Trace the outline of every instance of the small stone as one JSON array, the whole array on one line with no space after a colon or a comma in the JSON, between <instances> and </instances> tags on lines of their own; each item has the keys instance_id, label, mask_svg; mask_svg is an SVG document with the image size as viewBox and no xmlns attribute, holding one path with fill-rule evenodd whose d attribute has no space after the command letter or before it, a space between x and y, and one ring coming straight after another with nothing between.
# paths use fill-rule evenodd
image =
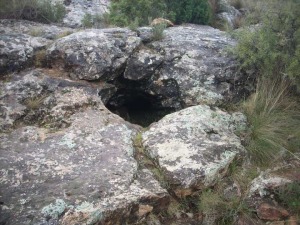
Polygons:
<instances>
[{"instance_id":1,"label":"small stone","mask_svg":"<svg viewBox=\"0 0 300 225\"><path fill-rule=\"evenodd\" d=\"M152 212L153 208L153 206L149 205L139 205L138 216L141 217L145 216L146 215L151 212Z\"/></svg>"},{"instance_id":2,"label":"small stone","mask_svg":"<svg viewBox=\"0 0 300 225\"><path fill-rule=\"evenodd\" d=\"M157 18L153 20L150 25L152 26L161 25L159 24L164 24L168 27L173 27L174 25L171 21L163 18Z\"/></svg>"},{"instance_id":3,"label":"small stone","mask_svg":"<svg viewBox=\"0 0 300 225\"><path fill-rule=\"evenodd\" d=\"M289 217L289 218L286 222L287 225L298 225L300 221L300 218L297 218L296 216L293 216Z\"/></svg>"},{"instance_id":4,"label":"small stone","mask_svg":"<svg viewBox=\"0 0 300 225\"><path fill-rule=\"evenodd\" d=\"M257 211L258 217L261 219L265 220L269 220L273 221L280 220L280 219L288 217L289 215L288 211L280 207L268 204L269 203L262 203L259 207Z\"/></svg>"}]
</instances>

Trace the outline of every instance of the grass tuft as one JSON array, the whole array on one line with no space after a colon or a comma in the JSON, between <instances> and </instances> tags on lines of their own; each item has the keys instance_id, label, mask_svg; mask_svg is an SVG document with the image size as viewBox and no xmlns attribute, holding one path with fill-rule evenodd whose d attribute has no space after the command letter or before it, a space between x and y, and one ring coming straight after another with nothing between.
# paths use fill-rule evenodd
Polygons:
<instances>
[{"instance_id":1,"label":"grass tuft","mask_svg":"<svg viewBox=\"0 0 300 225\"><path fill-rule=\"evenodd\" d=\"M248 139L247 148L255 162L264 164L272 160L281 158L283 153L289 153L294 155L292 152L299 151L300 143L300 111L296 100L290 96L289 91L291 87L288 82L282 80L274 80L262 79L258 81L256 92L243 104L243 109L251 126Z\"/></svg>"}]
</instances>

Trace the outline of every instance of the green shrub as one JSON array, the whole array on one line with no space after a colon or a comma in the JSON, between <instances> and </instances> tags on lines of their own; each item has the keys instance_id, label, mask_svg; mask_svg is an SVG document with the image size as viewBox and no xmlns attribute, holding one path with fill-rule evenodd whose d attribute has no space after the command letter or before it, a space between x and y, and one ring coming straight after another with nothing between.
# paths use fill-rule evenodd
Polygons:
<instances>
[{"instance_id":1,"label":"green shrub","mask_svg":"<svg viewBox=\"0 0 300 225\"><path fill-rule=\"evenodd\" d=\"M118 26L127 26L133 23L137 19L140 25L148 25L150 19L161 17L167 18L177 23L182 23L187 22L191 23L206 24L209 22L211 15L211 7L207 0L141 0L120 0L118 1L112 2L110 9L110 22Z\"/></svg>"},{"instance_id":2,"label":"green shrub","mask_svg":"<svg viewBox=\"0 0 300 225\"><path fill-rule=\"evenodd\" d=\"M23 19L35 21L48 23L55 22L60 22L64 17L66 12L65 8L63 4L58 2L54 4L46 0L24 0L20 1L14 0L0 0L0 18L8 18Z\"/></svg>"},{"instance_id":3,"label":"green shrub","mask_svg":"<svg viewBox=\"0 0 300 225\"><path fill-rule=\"evenodd\" d=\"M210 20L212 11L209 2L206 0L166 0L166 3L169 11L168 12L170 16L170 19L174 19L173 20L176 24L185 23L206 24L208 24Z\"/></svg>"},{"instance_id":4,"label":"green shrub","mask_svg":"<svg viewBox=\"0 0 300 225\"><path fill-rule=\"evenodd\" d=\"M93 18L91 14L90 13L86 13L83 18L81 22L82 22L83 27L87 28L91 28L93 25Z\"/></svg>"},{"instance_id":5,"label":"green shrub","mask_svg":"<svg viewBox=\"0 0 300 225\"><path fill-rule=\"evenodd\" d=\"M283 80L271 80L267 78L263 78L258 82L256 91L243 105L243 110L247 117L251 127L250 130L248 142L246 147L255 163L265 165L272 160L281 158L282 152L291 153L293 156L293 152L300 149L300 110L297 101L293 99L289 92L290 88L289 83Z\"/></svg>"},{"instance_id":6,"label":"green shrub","mask_svg":"<svg viewBox=\"0 0 300 225\"><path fill-rule=\"evenodd\" d=\"M253 30L246 29L237 35L239 43L235 51L236 54L242 63L242 67L246 69L255 69L261 75L266 77L281 76L288 76L300 89L300 5L300 1L293 0L282 1L278 0L259 2L259 8L254 8L252 13L249 16L248 23L259 22L261 23Z\"/></svg>"},{"instance_id":7,"label":"green shrub","mask_svg":"<svg viewBox=\"0 0 300 225\"><path fill-rule=\"evenodd\" d=\"M110 13L109 17L112 24L119 26L128 26L137 19L140 25L147 25L149 21L149 18L155 18L164 16L166 12L166 5L164 0L120 0L111 3L110 9Z\"/></svg>"},{"instance_id":8,"label":"green shrub","mask_svg":"<svg viewBox=\"0 0 300 225\"><path fill-rule=\"evenodd\" d=\"M158 41L163 39L164 35L164 31L166 27L166 24L162 23L160 24L154 25L152 28L152 36L153 34L152 38L154 41Z\"/></svg>"}]
</instances>

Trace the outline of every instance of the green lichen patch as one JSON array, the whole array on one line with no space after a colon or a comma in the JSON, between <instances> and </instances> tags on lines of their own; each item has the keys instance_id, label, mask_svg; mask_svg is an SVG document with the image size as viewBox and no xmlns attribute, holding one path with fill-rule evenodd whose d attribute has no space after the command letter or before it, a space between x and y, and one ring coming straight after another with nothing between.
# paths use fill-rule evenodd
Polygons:
<instances>
[{"instance_id":1,"label":"green lichen patch","mask_svg":"<svg viewBox=\"0 0 300 225\"><path fill-rule=\"evenodd\" d=\"M55 203L51 203L50 205L46 206L42 209L42 213L45 217L49 217L55 219L56 219L65 211L68 206L67 205L64 201L65 200L60 199L56 199Z\"/></svg>"}]
</instances>

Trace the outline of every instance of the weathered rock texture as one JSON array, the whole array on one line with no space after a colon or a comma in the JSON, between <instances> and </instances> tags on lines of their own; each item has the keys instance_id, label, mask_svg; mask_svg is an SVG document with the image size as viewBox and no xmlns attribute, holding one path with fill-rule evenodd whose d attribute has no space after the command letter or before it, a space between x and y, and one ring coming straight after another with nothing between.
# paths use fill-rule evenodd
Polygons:
<instances>
[{"instance_id":1,"label":"weathered rock texture","mask_svg":"<svg viewBox=\"0 0 300 225\"><path fill-rule=\"evenodd\" d=\"M143 134L143 143L147 154L155 161L157 165L165 175L167 180L171 186L175 186L175 192L180 198L193 193L191 192L213 185L215 181L225 175L228 167L232 161L238 154L243 152L243 148L238 137L234 134L235 120L232 116L218 109L213 110L206 106L194 106L178 112L168 115L158 122L149 127L151 128Z\"/></svg>"},{"instance_id":2,"label":"weathered rock texture","mask_svg":"<svg viewBox=\"0 0 300 225\"><path fill-rule=\"evenodd\" d=\"M241 74L237 74L237 62L226 52L226 48L234 46L235 42L231 39L226 37L225 33L207 26L199 26L190 25L170 28L165 31L165 37L162 41L152 42L149 46L159 52L164 56L164 63L158 72L159 76L155 77L152 83L154 87L150 90L155 93L163 83L172 81L177 84L172 88L178 88L183 102L187 105L208 104L215 104L223 100L233 94L231 89L234 83L238 84L238 80L242 78ZM164 104L168 105L168 101Z\"/></svg>"},{"instance_id":3,"label":"weathered rock texture","mask_svg":"<svg viewBox=\"0 0 300 225\"><path fill-rule=\"evenodd\" d=\"M12 225L19 224L116 224L123 220L136 221L151 211L159 210L167 204L168 200L167 193L152 176L148 170L139 170L138 165L133 156L134 152L132 140L138 129L107 110L93 91L86 88L66 83L52 82L53 86L44 79L40 79L39 73L32 73L19 80L2 84L1 107L1 113L5 121L10 120L16 128L12 133L1 133L0 159L1 189L0 201L1 205L0 216L2 224ZM54 121L66 125L61 128L56 124L55 129L49 129ZM28 98L39 102L25 102ZM13 122L16 116L19 123ZM148 206L148 212L142 211ZM26 120L32 124L28 127Z\"/></svg>"},{"instance_id":4,"label":"weathered rock texture","mask_svg":"<svg viewBox=\"0 0 300 225\"><path fill-rule=\"evenodd\" d=\"M70 27L80 27L82 24L82 20L86 14L90 14L94 16L96 15L100 16L107 12L108 12L108 7L110 3L110 0L88 0L90 1L82 0L69 0L67 1L63 1L68 4L66 4L67 13L63 21L63 24Z\"/></svg>"},{"instance_id":5,"label":"weathered rock texture","mask_svg":"<svg viewBox=\"0 0 300 225\"><path fill-rule=\"evenodd\" d=\"M0 33L11 34L15 33L16 34L26 34L35 37L40 37L53 40L56 39L66 36L74 32L75 32L75 30L71 28L58 26L53 24L44 24L31 21L18 20L14 20L4 19L5 20L0 20Z\"/></svg>"},{"instance_id":6,"label":"weathered rock texture","mask_svg":"<svg viewBox=\"0 0 300 225\"><path fill-rule=\"evenodd\" d=\"M243 15L243 13L238 9L231 5L228 0L218 0L218 12L216 16L216 19L219 20L219 23L223 24L223 27L227 27L226 26L229 28L234 29L239 27L239 22L241 19Z\"/></svg>"},{"instance_id":7,"label":"weathered rock texture","mask_svg":"<svg viewBox=\"0 0 300 225\"><path fill-rule=\"evenodd\" d=\"M137 37L135 33L125 29L113 28L115 29L93 30L88 30L75 33L60 39L47 49L48 62L53 66L59 66L71 72L71 76L74 78L90 80L114 80L121 73L124 68L129 55L133 52L140 43L140 38Z\"/></svg>"},{"instance_id":8,"label":"weathered rock texture","mask_svg":"<svg viewBox=\"0 0 300 225\"><path fill-rule=\"evenodd\" d=\"M35 52L44 48L49 43L46 39L38 37L33 37L28 35L22 34L4 34L0 36L0 75L9 72L17 71L22 69L31 64L32 64Z\"/></svg>"}]
</instances>

